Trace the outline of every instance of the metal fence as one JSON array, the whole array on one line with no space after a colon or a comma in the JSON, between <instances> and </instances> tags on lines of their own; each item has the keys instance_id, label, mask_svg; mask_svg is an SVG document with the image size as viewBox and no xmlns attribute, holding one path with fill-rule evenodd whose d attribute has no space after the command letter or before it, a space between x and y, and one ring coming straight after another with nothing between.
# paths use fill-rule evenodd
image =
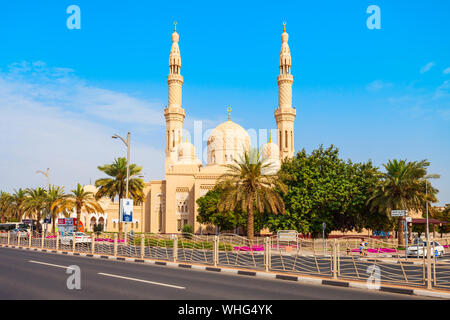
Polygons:
<instances>
[{"instance_id":1,"label":"metal fence","mask_svg":"<svg viewBox=\"0 0 450 320\"><path fill-rule=\"evenodd\" d=\"M280 273L315 275L337 279L367 281L373 278L374 272L378 272L380 282L450 290L450 238L434 238L445 247L446 253L443 257L433 257L429 261L425 256L405 258L405 251L392 241L373 239L367 239L368 245L365 250L361 250L360 245L361 239L344 238L323 240L319 239L303 239L299 238L294 241L282 241L276 236L256 238L253 240L233 234L222 234L214 236L202 236L190 234L167 235L153 234L120 235L111 233L92 234L78 237L74 234L61 235L57 234L35 234L31 236L10 232L0 234L0 244L25 247L31 247L62 251L170 261L183 263L230 267L255 270L274 271Z\"/></svg>"}]
</instances>

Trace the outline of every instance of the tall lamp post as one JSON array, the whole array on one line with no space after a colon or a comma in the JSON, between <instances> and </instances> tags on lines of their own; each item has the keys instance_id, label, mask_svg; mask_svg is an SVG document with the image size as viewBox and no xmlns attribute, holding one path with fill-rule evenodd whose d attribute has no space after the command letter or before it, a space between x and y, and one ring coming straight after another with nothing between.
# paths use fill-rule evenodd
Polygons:
<instances>
[{"instance_id":1,"label":"tall lamp post","mask_svg":"<svg viewBox=\"0 0 450 320\"><path fill-rule=\"evenodd\" d=\"M428 207L428 203L427 186L428 182L426 178L425 177L426 191L426 225L427 245L427 263L428 267L427 274L427 288L431 290L431 247L429 233L429 222Z\"/></svg>"},{"instance_id":2,"label":"tall lamp post","mask_svg":"<svg viewBox=\"0 0 450 320\"><path fill-rule=\"evenodd\" d=\"M126 198L128 198L129 180L129 172L130 152L130 132L128 132L126 140L120 136L116 134L113 135L112 138L117 139L117 138L121 139L123 143L127 146L127 169L126 188ZM124 227L125 238L126 237L127 223L128 222L124 222L125 226Z\"/></svg>"},{"instance_id":3,"label":"tall lamp post","mask_svg":"<svg viewBox=\"0 0 450 320\"><path fill-rule=\"evenodd\" d=\"M47 188L48 192L50 190L49 175L49 168L47 168L47 170L45 172L40 170L36 171L36 173L40 173L44 175L45 177L46 175L47 183Z\"/></svg>"},{"instance_id":4,"label":"tall lamp post","mask_svg":"<svg viewBox=\"0 0 450 320\"><path fill-rule=\"evenodd\" d=\"M40 170L37 170L36 173L40 173L46 176L47 184L47 190L49 193L50 189L49 171L49 168L47 168L47 170L45 172ZM30 233L32 233L33 226L33 222L31 218L30 229ZM47 223L45 223L45 235L47 232ZM47 216L46 217L47 219Z\"/></svg>"}]
</instances>

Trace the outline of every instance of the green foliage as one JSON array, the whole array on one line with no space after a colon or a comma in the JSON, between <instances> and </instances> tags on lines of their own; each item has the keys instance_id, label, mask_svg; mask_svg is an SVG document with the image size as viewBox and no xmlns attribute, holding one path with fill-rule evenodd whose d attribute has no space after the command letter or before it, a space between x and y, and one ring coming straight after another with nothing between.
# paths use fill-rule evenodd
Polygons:
<instances>
[{"instance_id":1,"label":"green foliage","mask_svg":"<svg viewBox=\"0 0 450 320\"><path fill-rule=\"evenodd\" d=\"M270 168L271 163L264 163L261 158L260 150L254 149L249 152L245 151L242 158L238 160L234 160L233 164L223 165L228 169L219 179L217 184L220 188L218 207L219 211L228 212L239 209L246 213L247 219L247 237L253 240L255 227L255 217L266 212L274 214L284 213L284 203L279 192L285 192L287 188L281 181L278 175L270 175L264 174L265 169Z\"/></svg>"},{"instance_id":2,"label":"green foliage","mask_svg":"<svg viewBox=\"0 0 450 320\"><path fill-rule=\"evenodd\" d=\"M326 223L326 235L333 230L347 231L355 229L359 230L372 224L374 219L366 204L369 194L369 189L375 185L379 174L377 169L370 161L366 163L354 163L340 159L338 149L332 145L326 149L321 146L308 155L304 149L298 153L294 158L285 160L282 165L280 172L283 181L288 187L288 191L283 197L286 209L285 215L267 216L267 224L270 230L275 232L279 230L296 230L300 233L310 234L314 237L322 234L322 222Z\"/></svg>"},{"instance_id":3,"label":"green foliage","mask_svg":"<svg viewBox=\"0 0 450 320\"><path fill-rule=\"evenodd\" d=\"M104 228L103 224L94 224L93 230L95 234L96 233L98 236L103 230L103 226Z\"/></svg>"},{"instance_id":4,"label":"green foliage","mask_svg":"<svg viewBox=\"0 0 450 320\"><path fill-rule=\"evenodd\" d=\"M127 169L127 160L123 157L119 157L111 164L107 164L103 166L98 166L98 169L108 175L110 178L103 178L96 180L95 185L98 189L99 188L95 196L97 200L103 197L108 197L113 202L117 196L121 199L126 197ZM143 191L144 187L144 182L140 177L142 173L142 167L135 164L130 163L129 168L128 197L132 199L135 205L142 203L144 200L144 195ZM119 221L119 232L122 232L122 227L123 223Z\"/></svg>"},{"instance_id":5,"label":"green foliage","mask_svg":"<svg viewBox=\"0 0 450 320\"><path fill-rule=\"evenodd\" d=\"M188 224L187 224L182 227L182 231L183 233L187 233L192 234L193 232L193 226Z\"/></svg>"},{"instance_id":6,"label":"green foliage","mask_svg":"<svg viewBox=\"0 0 450 320\"><path fill-rule=\"evenodd\" d=\"M439 220L449 222L446 224L441 225L443 226L437 226L436 229L441 235L445 234L450 232L450 205L447 205L445 209L441 211L434 208L432 208L431 213L431 217Z\"/></svg>"},{"instance_id":7,"label":"green foliage","mask_svg":"<svg viewBox=\"0 0 450 320\"><path fill-rule=\"evenodd\" d=\"M199 223L217 225L221 230L232 231L236 228L239 227L247 228L247 216L238 206L235 210L225 211L219 211L218 206L221 191L220 187L216 187L212 190L208 191L208 193L196 200L198 207L198 213L197 220ZM264 227L264 216L256 213L254 223L254 232L257 233Z\"/></svg>"},{"instance_id":8,"label":"green foliage","mask_svg":"<svg viewBox=\"0 0 450 320\"><path fill-rule=\"evenodd\" d=\"M430 164L427 160L417 161L395 160L390 160L384 166L386 172L382 174L377 184L372 189L372 194L368 201L370 208L389 217L392 210L413 210L425 212L427 203L438 201L436 195L439 191L432 187L430 183L427 179L432 178L439 178L439 175L433 174L427 174L427 170ZM404 245L404 238L402 224L404 218L396 218L397 222L398 236L399 245Z\"/></svg>"}]
</instances>

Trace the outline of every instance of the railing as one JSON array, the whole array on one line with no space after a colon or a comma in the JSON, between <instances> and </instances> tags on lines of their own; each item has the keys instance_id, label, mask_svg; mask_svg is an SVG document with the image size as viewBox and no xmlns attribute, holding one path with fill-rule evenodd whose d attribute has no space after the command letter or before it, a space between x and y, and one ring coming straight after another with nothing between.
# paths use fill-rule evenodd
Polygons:
<instances>
[{"instance_id":1,"label":"railing","mask_svg":"<svg viewBox=\"0 0 450 320\"><path fill-rule=\"evenodd\" d=\"M432 257L429 262L424 256L406 258L404 248L399 248L394 242L375 239L367 239L367 249L360 252L360 239L349 238L329 239L298 239L297 243L280 241L276 236L257 238L253 240L233 234L222 234L215 236L201 236L190 234L167 235L155 234L139 234L128 236L109 233L92 234L78 237L73 234L44 234L35 233L31 236L12 232L4 233L0 234L0 244L14 246L38 248L70 252L171 261L182 263L229 267L305 275L315 275L337 279L368 281L373 277L374 271L378 270L380 282L450 290L450 257L446 256L440 258ZM450 251L450 238L436 238L435 240L445 247L447 255Z\"/></svg>"}]
</instances>

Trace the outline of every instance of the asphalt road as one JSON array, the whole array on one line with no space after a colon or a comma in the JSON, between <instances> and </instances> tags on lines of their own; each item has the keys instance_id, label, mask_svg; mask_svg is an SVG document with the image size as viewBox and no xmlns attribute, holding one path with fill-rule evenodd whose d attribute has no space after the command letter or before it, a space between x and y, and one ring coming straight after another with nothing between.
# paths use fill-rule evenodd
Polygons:
<instances>
[{"instance_id":1,"label":"asphalt road","mask_svg":"<svg viewBox=\"0 0 450 320\"><path fill-rule=\"evenodd\" d=\"M301 299L424 299L420 297L349 288L344 288L320 285L311 285L280 280L270 280L247 276L240 276L211 272L135 263L115 261L4 248L0 248L0 299L127 299L194 300L284 300ZM77 265L81 271L81 290L68 290L66 283L69 276L66 272L69 265Z\"/></svg>"}]
</instances>

